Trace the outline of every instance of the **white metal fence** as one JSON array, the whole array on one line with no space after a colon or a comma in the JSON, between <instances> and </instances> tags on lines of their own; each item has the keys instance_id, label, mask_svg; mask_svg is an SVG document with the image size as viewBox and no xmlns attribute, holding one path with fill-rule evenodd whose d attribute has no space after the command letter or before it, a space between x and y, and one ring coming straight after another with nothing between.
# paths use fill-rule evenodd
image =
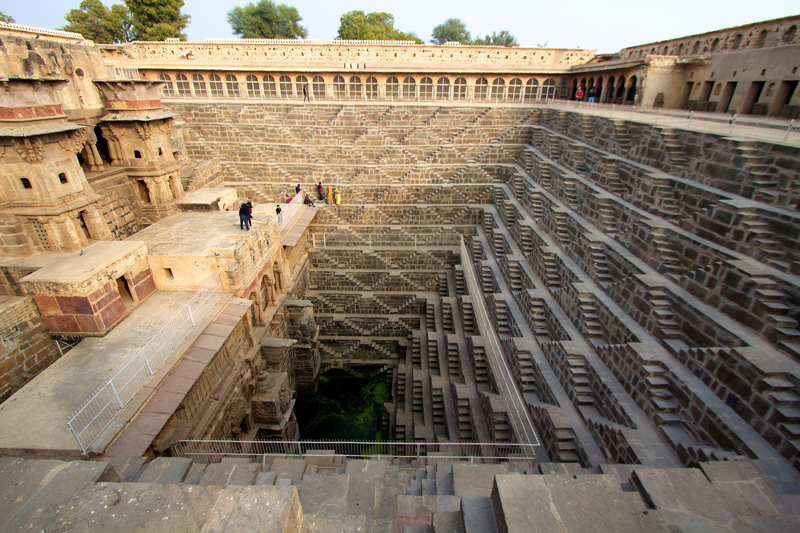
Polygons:
<instances>
[{"instance_id":1,"label":"white metal fence","mask_svg":"<svg viewBox=\"0 0 800 533\"><path fill-rule=\"evenodd\" d=\"M702 129L706 125L728 135L753 133L752 129L762 130L772 130L781 134L779 139L785 142L790 139L800 141L800 121L786 118L723 113L701 112L675 109L645 108L629 105L599 104L591 104L585 101L553 100L547 103L547 107L570 110L612 118L628 119L651 123L658 125Z\"/></svg>"},{"instance_id":2,"label":"white metal fence","mask_svg":"<svg viewBox=\"0 0 800 533\"><path fill-rule=\"evenodd\" d=\"M281 205L281 213L277 214L279 226L281 231L291 226L295 218L298 214L303 203L303 190L300 193L293 196L290 202Z\"/></svg>"},{"instance_id":3,"label":"white metal fence","mask_svg":"<svg viewBox=\"0 0 800 533\"><path fill-rule=\"evenodd\" d=\"M340 247L385 247L389 246L406 247L414 247L414 248L430 246L447 246L456 247L460 245L461 237L457 234L409 234L403 233L391 234L354 234L350 233L316 234L312 233L312 243L315 248Z\"/></svg>"},{"instance_id":4,"label":"white metal fence","mask_svg":"<svg viewBox=\"0 0 800 533\"><path fill-rule=\"evenodd\" d=\"M399 463L419 464L418 458L424 458L428 463L432 460L467 461L475 463L500 463L517 460L524 461L535 460L539 444L525 444L505 442L487 443L465 442L434 443L402 442L314 441L249 441L227 440L181 440L173 446L174 453L180 457L187 457L198 463L215 463L226 457L247 458L254 462L259 462L270 456L308 456L316 458L325 457L346 457L352 459L384 459Z\"/></svg>"},{"instance_id":5,"label":"white metal fence","mask_svg":"<svg viewBox=\"0 0 800 533\"><path fill-rule=\"evenodd\" d=\"M519 442L530 445L534 451L539 443L526 402L517 385L515 377L506 360L492 321L489 316L484 300L484 296L479 286L476 272L471 257L463 238L460 246L461 262L468 291L472 299L474 315L483 338L488 362L497 386L507 404L509 420ZM537 458L535 454L529 458L532 462Z\"/></svg>"},{"instance_id":6,"label":"white metal fence","mask_svg":"<svg viewBox=\"0 0 800 533\"><path fill-rule=\"evenodd\" d=\"M222 294L222 282L220 274L216 274L204 283L185 305L174 313L145 345L141 350L134 355L102 386L80 407L67 423L82 452L85 453L93 442L145 383L163 364L175 348L183 341L186 336L218 301Z\"/></svg>"}]
</instances>

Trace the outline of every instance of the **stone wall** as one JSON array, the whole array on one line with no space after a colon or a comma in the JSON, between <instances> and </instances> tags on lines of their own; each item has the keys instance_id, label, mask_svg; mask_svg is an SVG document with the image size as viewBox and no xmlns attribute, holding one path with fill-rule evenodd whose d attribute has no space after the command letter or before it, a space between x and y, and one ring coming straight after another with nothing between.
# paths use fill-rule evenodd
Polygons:
<instances>
[{"instance_id":1,"label":"stone wall","mask_svg":"<svg viewBox=\"0 0 800 533\"><path fill-rule=\"evenodd\" d=\"M0 297L1 312L0 325L0 403L60 357L60 353L31 297Z\"/></svg>"}]
</instances>

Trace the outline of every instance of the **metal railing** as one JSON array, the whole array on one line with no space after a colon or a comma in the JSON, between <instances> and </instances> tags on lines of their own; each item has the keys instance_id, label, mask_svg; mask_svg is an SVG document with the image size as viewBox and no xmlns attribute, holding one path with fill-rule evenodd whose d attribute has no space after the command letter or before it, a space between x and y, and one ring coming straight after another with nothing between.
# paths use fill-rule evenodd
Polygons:
<instances>
[{"instance_id":1,"label":"metal railing","mask_svg":"<svg viewBox=\"0 0 800 533\"><path fill-rule=\"evenodd\" d=\"M450 442L446 443L330 441L249 441L227 440L181 440L172 447L176 456L189 458L198 463L215 463L226 457L247 458L254 462L263 461L268 456L307 456L316 458L327 457L345 457L349 459L384 459L399 463L419 464L418 459L423 458L428 462L432 460L467 461L474 463L501 463L511 461L527 461L536 455L538 445L514 443L498 443Z\"/></svg>"},{"instance_id":2,"label":"metal railing","mask_svg":"<svg viewBox=\"0 0 800 533\"><path fill-rule=\"evenodd\" d=\"M649 122L656 125L702 129L704 124L720 129L722 133L748 135L756 132L747 129L774 130L781 133L783 142L789 141L791 135L793 140L800 140L800 121L786 118L711 112L701 112L677 109L645 108L632 105L623 105L592 103L571 100L554 100L547 103L549 108L572 110L583 113L588 113L606 117L635 120L642 122Z\"/></svg>"},{"instance_id":3,"label":"metal railing","mask_svg":"<svg viewBox=\"0 0 800 533\"><path fill-rule=\"evenodd\" d=\"M508 415L515 435L520 443L531 445L524 450L534 451L533 455L527 458L534 464L539 443L527 405L517 385L513 373L506 360L492 321L489 316L484 300L484 296L479 286L475 269L472 258L462 238L460 249L462 266L467 287L472 300L473 310L483 340L487 358L489 364L499 392L505 400L508 408Z\"/></svg>"},{"instance_id":4,"label":"metal railing","mask_svg":"<svg viewBox=\"0 0 800 533\"><path fill-rule=\"evenodd\" d=\"M462 237L457 234L356 234L349 233L345 234L312 234L312 243L315 248L340 247L387 247L391 246L402 247L414 247L441 246L458 247Z\"/></svg>"},{"instance_id":5,"label":"metal railing","mask_svg":"<svg viewBox=\"0 0 800 533\"><path fill-rule=\"evenodd\" d=\"M158 371L175 348L183 341L186 336L218 301L223 288L220 274L216 274L204 283L188 302L174 313L145 345L135 354L73 414L67 423L69 430L75 438L83 454L86 452L94 441L154 373Z\"/></svg>"},{"instance_id":6,"label":"metal railing","mask_svg":"<svg viewBox=\"0 0 800 533\"><path fill-rule=\"evenodd\" d=\"M281 213L276 215L279 223L279 227L281 231L291 226L295 218L298 214L303 204L303 190L299 194L295 194L292 198L290 202L281 205Z\"/></svg>"}]
</instances>

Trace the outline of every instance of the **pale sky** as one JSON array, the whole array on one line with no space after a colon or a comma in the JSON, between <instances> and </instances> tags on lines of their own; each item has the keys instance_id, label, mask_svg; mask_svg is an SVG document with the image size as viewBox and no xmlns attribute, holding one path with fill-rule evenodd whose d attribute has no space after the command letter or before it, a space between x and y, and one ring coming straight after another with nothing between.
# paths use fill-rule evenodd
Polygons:
<instances>
[{"instance_id":1,"label":"pale sky","mask_svg":"<svg viewBox=\"0 0 800 533\"><path fill-rule=\"evenodd\" d=\"M594 49L601 53L615 52L625 47L685 36L770 19L800 14L800 3L796 0L553 0L546 1L524 0L290 0L283 2L297 8L309 33L308 39L332 39L336 37L341 15L354 9L368 12L385 11L394 15L396 29L415 33L426 42L430 40L433 27L452 17L463 20L473 37L505 29L516 36L521 46L541 46ZM186 0L182 13L192 15L186 32L190 41L203 41L208 38L234 38L225 14L233 7L256 2L252 0ZM70 10L79 6L81 0L0 0L0 11L13 17L17 23L50 28L59 28L65 24L64 15ZM107 6L122 1L102 0Z\"/></svg>"}]
</instances>

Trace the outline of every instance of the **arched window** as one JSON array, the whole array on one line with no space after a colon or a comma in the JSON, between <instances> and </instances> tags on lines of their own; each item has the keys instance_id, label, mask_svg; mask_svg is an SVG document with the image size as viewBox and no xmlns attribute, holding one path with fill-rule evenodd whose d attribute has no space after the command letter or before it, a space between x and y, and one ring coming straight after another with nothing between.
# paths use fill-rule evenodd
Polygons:
<instances>
[{"instance_id":1,"label":"arched window","mask_svg":"<svg viewBox=\"0 0 800 533\"><path fill-rule=\"evenodd\" d=\"M556 95L556 80L552 78L549 78L544 81L542 88L542 98L547 100L550 99L554 99Z\"/></svg>"},{"instance_id":2,"label":"arched window","mask_svg":"<svg viewBox=\"0 0 800 533\"><path fill-rule=\"evenodd\" d=\"M608 87L605 97L603 100L605 102L610 102L613 100L615 92L615 80L613 76L609 78Z\"/></svg>"},{"instance_id":3,"label":"arched window","mask_svg":"<svg viewBox=\"0 0 800 533\"><path fill-rule=\"evenodd\" d=\"M677 54L678 56L682 56L684 52L684 45L682 42L680 45L679 43Z\"/></svg>"},{"instance_id":4,"label":"arched window","mask_svg":"<svg viewBox=\"0 0 800 533\"><path fill-rule=\"evenodd\" d=\"M387 98L399 98L399 84L397 78L392 76L387 79L386 84L386 88L385 93Z\"/></svg>"},{"instance_id":5,"label":"arched window","mask_svg":"<svg viewBox=\"0 0 800 533\"><path fill-rule=\"evenodd\" d=\"M376 78L372 76L367 78L365 87L366 91L366 95L367 99L375 99L379 98L379 94L378 83Z\"/></svg>"},{"instance_id":6,"label":"arched window","mask_svg":"<svg viewBox=\"0 0 800 533\"><path fill-rule=\"evenodd\" d=\"M322 77L317 75L313 78L312 82L312 86L313 94L315 99L321 99L326 98L326 91L325 82Z\"/></svg>"},{"instance_id":7,"label":"arched window","mask_svg":"<svg viewBox=\"0 0 800 533\"><path fill-rule=\"evenodd\" d=\"M756 43L756 47L761 48L762 46L763 48L766 43L768 32L767 30L762 30L760 33Z\"/></svg>"},{"instance_id":8,"label":"arched window","mask_svg":"<svg viewBox=\"0 0 800 533\"><path fill-rule=\"evenodd\" d=\"M349 81L350 99L362 99L362 83L360 77L356 76L352 76Z\"/></svg>"},{"instance_id":9,"label":"arched window","mask_svg":"<svg viewBox=\"0 0 800 533\"><path fill-rule=\"evenodd\" d=\"M501 78L496 78L492 84L491 99L495 101L504 99L505 93L505 80Z\"/></svg>"},{"instance_id":10,"label":"arched window","mask_svg":"<svg viewBox=\"0 0 800 533\"><path fill-rule=\"evenodd\" d=\"M303 95L303 89L308 83L308 81L306 77L302 75L298 75L295 80L296 86L296 93L298 96Z\"/></svg>"},{"instance_id":11,"label":"arched window","mask_svg":"<svg viewBox=\"0 0 800 533\"><path fill-rule=\"evenodd\" d=\"M220 77L216 74L209 74L209 85L211 96L216 98L220 98L225 96L224 87Z\"/></svg>"},{"instance_id":12,"label":"arched window","mask_svg":"<svg viewBox=\"0 0 800 533\"><path fill-rule=\"evenodd\" d=\"M437 80L436 93L436 100L449 100L450 80L446 77L441 77Z\"/></svg>"},{"instance_id":13,"label":"arched window","mask_svg":"<svg viewBox=\"0 0 800 533\"><path fill-rule=\"evenodd\" d=\"M694 44L692 51L692 54L698 54L700 50L700 41L696 41Z\"/></svg>"},{"instance_id":14,"label":"arched window","mask_svg":"<svg viewBox=\"0 0 800 533\"><path fill-rule=\"evenodd\" d=\"M262 80L263 84L263 88L265 97L270 98L276 98L278 95L277 91L277 87L274 78L270 75L265 75Z\"/></svg>"},{"instance_id":15,"label":"arched window","mask_svg":"<svg viewBox=\"0 0 800 533\"><path fill-rule=\"evenodd\" d=\"M260 85L258 78L254 75L247 75L246 80L246 86L248 97L253 98L261 98L261 94Z\"/></svg>"},{"instance_id":16,"label":"arched window","mask_svg":"<svg viewBox=\"0 0 800 533\"><path fill-rule=\"evenodd\" d=\"M603 80L602 76L597 78L595 88L596 102L600 102L603 94Z\"/></svg>"},{"instance_id":17,"label":"arched window","mask_svg":"<svg viewBox=\"0 0 800 533\"><path fill-rule=\"evenodd\" d=\"M792 42L795 38L797 33L797 25L792 25L786 30L782 36L782 41L787 44Z\"/></svg>"},{"instance_id":18,"label":"arched window","mask_svg":"<svg viewBox=\"0 0 800 533\"><path fill-rule=\"evenodd\" d=\"M282 75L279 79L280 94L281 98L289 98L293 96L293 91L292 82L290 77L286 75Z\"/></svg>"},{"instance_id":19,"label":"arched window","mask_svg":"<svg viewBox=\"0 0 800 533\"><path fill-rule=\"evenodd\" d=\"M632 76L628 82L628 88L625 100L632 103L635 99L637 87L636 88L637 82L637 76Z\"/></svg>"},{"instance_id":20,"label":"arched window","mask_svg":"<svg viewBox=\"0 0 800 533\"><path fill-rule=\"evenodd\" d=\"M191 96L191 90L189 82L187 77L181 73L177 73L176 76L176 84L177 92L179 96Z\"/></svg>"},{"instance_id":21,"label":"arched window","mask_svg":"<svg viewBox=\"0 0 800 533\"><path fill-rule=\"evenodd\" d=\"M486 100L488 96L488 81L482 77L476 80L474 92L474 100Z\"/></svg>"},{"instance_id":22,"label":"arched window","mask_svg":"<svg viewBox=\"0 0 800 533\"><path fill-rule=\"evenodd\" d=\"M539 85L538 80L534 78L530 78L526 83L525 91L525 95L524 97L526 101L531 101L539 99Z\"/></svg>"},{"instance_id":23,"label":"arched window","mask_svg":"<svg viewBox=\"0 0 800 533\"><path fill-rule=\"evenodd\" d=\"M620 99L624 98L625 92L625 78L624 76L620 76L617 85L617 91L615 97L616 99Z\"/></svg>"},{"instance_id":24,"label":"arched window","mask_svg":"<svg viewBox=\"0 0 800 533\"><path fill-rule=\"evenodd\" d=\"M402 98L406 100L412 100L416 98L416 83L414 78L409 76L403 80L402 94Z\"/></svg>"},{"instance_id":25,"label":"arched window","mask_svg":"<svg viewBox=\"0 0 800 533\"><path fill-rule=\"evenodd\" d=\"M301 75L294 78L295 89L295 93L298 97L303 93L303 89L308 83L308 78L302 75Z\"/></svg>"},{"instance_id":26,"label":"arched window","mask_svg":"<svg viewBox=\"0 0 800 533\"><path fill-rule=\"evenodd\" d=\"M203 76L199 74L193 74L192 79L194 93L196 97L207 97L208 95L207 88Z\"/></svg>"},{"instance_id":27,"label":"arched window","mask_svg":"<svg viewBox=\"0 0 800 533\"><path fill-rule=\"evenodd\" d=\"M231 74L227 74L225 80L226 78L226 87L228 96L237 98L241 96L239 88L238 80L236 76Z\"/></svg>"},{"instance_id":28,"label":"arched window","mask_svg":"<svg viewBox=\"0 0 800 533\"><path fill-rule=\"evenodd\" d=\"M453 97L454 100L466 100L467 96L467 83L466 78L460 77L455 80L454 86Z\"/></svg>"},{"instance_id":29,"label":"arched window","mask_svg":"<svg viewBox=\"0 0 800 533\"><path fill-rule=\"evenodd\" d=\"M345 81L343 77L338 75L334 78L333 85L333 97L339 99L346 98L346 86Z\"/></svg>"},{"instance_id":30,"label":"arched window","mask_svg":"<svg viewBox=\"0 0 800 533\"><path fill-rule=\"evenodd\" d=\"M171 79L169 75L165 73L159 73L158 79L164 82L164 86L162 88L162 96L167 97L171 97L175 95L174 88Z\"/></svg>"},{"instance_id":31,"label":"arched window","mask_svg":"<svg viewBox=\"0 0 800 533\"><path fill-rule=\"evenodd\" d=\"M507 99L511 101L517 101L521 100L522 90L522 81L518 78L513 78L509 83L507 95Z\"/></svg>"},{"instance_id":32,"label":"arched window","mask_svg":"<svg viewBox=\"0 0 800 533\"><path fill-rule=\"evenodd\" d=\"M420 84L420 100L433 100L433 82L431 78L426 76L421 79Z\"/></svg>"},{"instance_id":33,"label":"arched window","mask_svg":"<svg viewBox=\"0 0 800 533\"><path fill-rule=\"evenodd\" d=\"M720 41L720 39L719 38L715 38L711 45L711 51L717 51L715 50L719 47Z\"/></svg>"},{"instance_id":34,"label":"arched window","mask_svg":"<svg viewBox=\"0 0 800 533\"><path fill-rule=\"evenodd\" d=\"M733 51L734 50L738 50L741 46L743 39L743 35L741 34L737 34L734 39L732 46Z\"/></svg>"},{"instance_id":35,"label":"arched window","mask_svg":"<svg viewBox=\"0 0 800 533\"><path fill-rule=\"evenodd\" d=\"M577 100L578 98L577 94L578 88L578 81L577 79L573 79L569 99Z\"/></svg>"}]
</instances>

